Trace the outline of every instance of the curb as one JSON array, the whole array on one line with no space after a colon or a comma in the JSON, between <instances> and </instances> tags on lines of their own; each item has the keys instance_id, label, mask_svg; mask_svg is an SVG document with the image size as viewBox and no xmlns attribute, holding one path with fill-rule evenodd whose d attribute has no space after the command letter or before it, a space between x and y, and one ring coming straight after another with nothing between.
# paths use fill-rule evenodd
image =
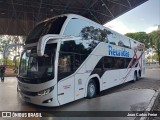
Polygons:
<instances>
[{"instance_id":1,"label":"curb","mask_svg":"<svg viewBox=\"0 0 160 120\"><path fill-rule=\"evenodd\" d=\"M160 93L160 89L158 90L154 90L156 91L152 98L151 99L148 106L144 112L151 111L152 108L159 93ZM147 116L146 117L142 117L138 120L147 120L148 117Z\"/></svg>"}]
</instances>

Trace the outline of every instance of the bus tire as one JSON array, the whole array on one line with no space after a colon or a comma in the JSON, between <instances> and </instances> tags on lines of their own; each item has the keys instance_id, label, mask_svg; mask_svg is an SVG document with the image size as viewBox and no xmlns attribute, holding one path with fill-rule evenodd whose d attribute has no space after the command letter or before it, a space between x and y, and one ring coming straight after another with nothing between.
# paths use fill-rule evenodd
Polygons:
<instances>
[{"instance_id":1,"label":"bus tire","mask_svg":"<svg viewBox=\"0 0 160 120\"><path fill-rule=\"evenodd\" d=\"M138 81L141 77L141 70L139 70L138 75Z\"/></svg>"},{"instance_id":2,"label":"bus tire","mask_svg":"<svg viewBox=\"0 0 160 120\"><path fill-rule=\"evenodd\" d=\"M137 72L134 72L133 81L134 82L136 82L138 79Z\"/></svg>"},{"instance_id":3,"label":"bus tire","mask_svg":"<svg viewBox=\"0 0 160 120\"><path fill-rule=\"evenodd\" d=\"M91 99L92 98L96 96L97 91L97 87L95 81L91 79L88 84L87 91L87 98Z\"/></svg>"}]
</instances>

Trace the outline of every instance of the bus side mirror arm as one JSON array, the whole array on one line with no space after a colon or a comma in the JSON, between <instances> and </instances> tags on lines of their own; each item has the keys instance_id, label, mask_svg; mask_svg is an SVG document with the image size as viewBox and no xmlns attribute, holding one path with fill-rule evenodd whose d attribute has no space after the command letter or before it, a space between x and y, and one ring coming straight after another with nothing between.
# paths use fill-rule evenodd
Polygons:
<instances>
[{"instance_id":1,"label":"bus side mirror arm","mask_svg":"<svg viewBox=\"0 0 160 120\"><path fill-rule=\"evenodd\" d=\"M67 36L61 35L48 34L43 36L39 39L37 46L37 55L39 56L43 56L44 54L45 48L48 41L52 40L65 38Z\"/></svg>"},{"instance_id":2,"label":"bus side mirror arm","mask_svg":"<svg viewBox=\"0 0 160 120\"><path fill-rule=\"evenodd\" d=\"M44 36L42 36L39 40L37 46L37 55L39 56L43 56L44 54L45 47L47 43L52 37L53 36L46 35Z\"/></svg>"}]
</instances>

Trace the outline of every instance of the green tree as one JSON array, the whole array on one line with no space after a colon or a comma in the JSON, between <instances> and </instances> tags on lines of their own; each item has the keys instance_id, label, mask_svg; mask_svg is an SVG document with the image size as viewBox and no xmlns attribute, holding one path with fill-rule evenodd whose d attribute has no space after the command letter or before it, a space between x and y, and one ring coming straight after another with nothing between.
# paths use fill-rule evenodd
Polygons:
<instances>
[{"instance_id":1,"label":"green tree","mask_svg":"<svg viewBox=\"0 0 160 120\"><path fill-rule=\"evenodd\" d=\"M4 50L7 45L12 44L23 44L25 41L26 37L24 36L13 36L5 35L1 35L0 38L0 53L2 57L4 55L2 55ZM21 48L19 45L18 47L14 47L9 49L10 52L9 53L8 59L11 60L12 60L13 57L20 54ZM10 64L12 62L9 61L8 63L7 59L4 63Z\"/></svg>"},{"instance_id":2,"label":"green tree","mask_svg":"<svg viewBox=\"0 0 160 120\"><path fill-rule=\"evenodd\" d=\"M0 52L3 53L5 47L9 44L9 40L7 40L2 37L0 37Z\"/></svg>"},{"instance_id":3,"label":"green tree","mask_svg":"<svg viewBox=\"0 0 160 120\"><path fill-rule=\"evenodd\" d=\"M15 62L11 61L13 60L7 59L2 59L4 58L0 59L0 62L6 63L4 62L8 63L5 65L14 66L15 66ZM16 64L18 67L19 62L17 61L16 60L17 64Z\"/></svg>"},{"instance_id":4,"label":"green tree","mask_svg":"<svg viewBox=\"0 0 160 120\"><path fill-rule=\"evenodd\" d=\"M151 40L151 44L152 48L154 48L158 56L158 60L160 65L160 30L156 30L158 31L154 31L150 33L149 34L149 39Z\"/></svg>"},{"instance_id":5,"label":"green tree","mask_svg":"<svg viewBox=\"0 0 160 120\"><path fill-rule=\"evenodd\" d=\"M147 55L147 62L150 62L151 58L150 54L148 57Z\"/></svg>"},{"instance_id":6,"label":"green tree","mask_svg":"<svg viewBox=\"0 0 160 120\"><path fill-rule=\"evenodd\" d=\"M149 35L145 33L147 32L137 32L135 33L126 33L125 35L140 42L145 44L145 48L148 49L150 46L150 41L148 36Z\"/></svg>"},{"instance_id":7,"label":"green tree","mask_svg":"<svg viewBox=\"0 0 160 120\"><path fill-rule=\"evenodd\" d=\"M159 61L158 60L158 54L157 53L153 55L153 60Z\"/></svg>"}]
</instances>

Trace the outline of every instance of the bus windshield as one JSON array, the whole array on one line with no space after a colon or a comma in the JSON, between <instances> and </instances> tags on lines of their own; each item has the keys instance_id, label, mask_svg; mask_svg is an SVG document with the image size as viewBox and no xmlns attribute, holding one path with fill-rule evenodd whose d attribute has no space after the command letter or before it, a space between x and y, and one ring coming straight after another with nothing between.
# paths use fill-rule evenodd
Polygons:
<instances>
[{"instance_id":1,"label":"bus windshield","mask_svg":"<svg viewBox=\"0 0 160 120\"><path fill-rule=\"evenodd\" d=\"M59 17L51 19L47 21L41 23L36 26L35 27L30 33L27 38L25 43L28 44L38 42L39 38L44 35L49 34L59 34L63 25L63 24L65 21L67 17L65 16L63 17Z\"/></svg>"},{"instance_id":2,"label":"bus windshield","mask_svg":"<svg viewBox=\"0 0 160 120\"><path fill-rule=\"evenodd\" d=\"M57 45L57 44L47 44L45 49L44 56L41 57L37 56L37 52L36 47L34 47L24 50L24 52L22 54L20 62L19 74L21 77L33 79L37 78L41 78L38 80L42 80L41 83L46 81L42 81L44 80L50 80L54 78L54 69L55 53ZM44 78L46 79L43 79Z\"/></svg>"}]
</instances>

